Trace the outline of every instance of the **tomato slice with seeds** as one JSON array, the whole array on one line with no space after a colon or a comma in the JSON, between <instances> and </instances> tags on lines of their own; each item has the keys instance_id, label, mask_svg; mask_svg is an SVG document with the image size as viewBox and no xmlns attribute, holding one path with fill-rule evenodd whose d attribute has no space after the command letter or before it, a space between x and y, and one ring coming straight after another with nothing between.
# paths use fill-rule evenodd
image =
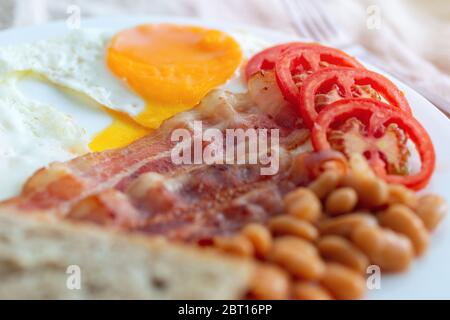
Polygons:
<instances>
[{"instance_id":1,"label":"tomato slice with seeds","mask_svg":"<svg viewBox=\"0 0 450 320\"><path fill-rule=\"evenodd\" d=\"M429 135L419 122L408 114L393 106L371 99L345 99L334 102L321 111L312 130L311 138L315 151L321 151L333 149L342 152L347 156L353 153L364 154L376 174L390 183L402 184L414 190L419 190L425 187L430 180L435 167L435 151ZM412 174L408 167L408 162L410 155L407 145L408 140L414 144L421 161L420 169Z\"/></svg>"},{"instance_id":2,"label":"tomato slice with seeds","mask_svg":"<svg viewBox=\"0 0 450 320\"><path fill-rule=\"evenodd\" d=\"M300 112L308 127L312 127L317 117L320 110L338 100L353 98L361 98L374 99L391 105L411 114L411 109L407 100L403 93L397 88L395 84L380 74L364 69L336 68L331 68L318 71L308 77L300 91L300 99L299 104Z\"/></svg>"},{"instance_id":3,"label":"tomato slice with seeds","mask_svg":"<svg viewBox=\"0 0 450 320\"><path fill-rule=\"evenodd\" d=\"M246 67L245 72L247 82L253 75L254 75L260 71L269 71L275 69L275 63L281 54L283 52L291 48L300 48L311 45L311 44L299 42L292 42L271 47L262 51L251 58Z\"/></svg>"},{"instance_id":4,"label":"tomato slice with seeds","mask_svg":"<svg viewBox=\"0 0 450 320\"><path fill-rule=\"evenodd\" d=\"M294 105L298 105L299 95L299 90L306 78L315 72L321 69L333 67L365 68L357 60L340 50L323 46L316 44L303 48L290 48L282 52L275 64L275 69L278 84L286 99Z\"/></svg>"}]
</instances>

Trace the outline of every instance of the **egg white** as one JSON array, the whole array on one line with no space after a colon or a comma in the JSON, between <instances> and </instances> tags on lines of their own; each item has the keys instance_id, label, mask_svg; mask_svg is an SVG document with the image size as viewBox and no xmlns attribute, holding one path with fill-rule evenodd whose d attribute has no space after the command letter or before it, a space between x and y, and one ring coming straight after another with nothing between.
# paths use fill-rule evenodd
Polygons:
<instances>
[{"instance_id":1,"label":"egg white","mask_svg":"<svg viewBox=\"0 0 450 320\"><path fill-rule=\"evenodd\" d=\"M15 195L19 193L22 185L30 175L40 168L45 166L54 161L65 161L87 152L86 145L86 140L82 138L85 134L83 128L76 124L73 119L49 105L37 102L24 97L13 80L0 84L0 175L2 179L0 186L0 199L4 199Z\"/></svg>"},{"instance_id":2,"label":"egg white","mask_svg":"<svg viewBox=\"0 0 450 320\"><path fill-rule=\"evenodd\" d=\"M133 116L138 114L144 110L145 102L130 90L108 70L105 61L106 47L113 34L92 29L90 30L75 30L60 38L52 40L39 41L34 43L2 47L0 51L0 79L19 73L30 72L44 76L56 84L75 90L88 96L100 104L115 110L125 112Z\"/></svg>"}]
</instances>

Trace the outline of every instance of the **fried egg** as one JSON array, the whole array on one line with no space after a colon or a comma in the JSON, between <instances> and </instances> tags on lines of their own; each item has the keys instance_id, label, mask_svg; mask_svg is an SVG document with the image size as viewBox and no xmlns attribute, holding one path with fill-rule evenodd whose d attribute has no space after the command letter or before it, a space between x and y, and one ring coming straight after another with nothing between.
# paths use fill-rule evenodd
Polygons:
<instances>
[{"instance_id":1,"label":"fried egg","mask_svg":"<svg viewBox=\"0 0 450 320\"><path fill-rule=\"evenodd\" d=\"M89 146L92 151L100 151L124 146L147 134L153 129L159 127L162 122L176 114L194 107L209 91L220 87L234 91L244 91L245 86L240 76L240 65L254 53L265 47L261 42L254 41L247 35L232 36L220 31L198 27L163 24L138 26L115 34L102 31L89 29L73 30L65 36L58 39L39 41L35 43L4 47L0 49L0 79L15 76L27 75L31 73L41 75L57 86L68 88L95 101L100 109L109 120L109 126L102 128L85 128L90 140ZM84 120L79 124L84 127Z\"/></svg>"},{"instance_id":2,"label":"fried egg","mask_svg":"<svg viewBox=\"0 0 450 320\"><path fill-rule=\"evenodd\" d=\"M0 115L0 137L3 141L0 162L0 172L5 181L0 192L0 199L18 192L18 188L32 172L54 161L64 161L90 151L100 151L125 146L159 127L163 121L178 113L192 108L213 89L222 88L236 93L246 91L246 86L241 75L241 65L254 54L269 45L246 34L240 33L228 34L224 32L198 27L163 24L159 25L144 25L114 33L91 29L74 30L59 38L24 44L0 47L0 89L8 93L1 97L0 108L9 110ZM19 138L14 138L28 127L33 129ZM15 130L8 130L8 124L15 122ZM19 141L16 146L12 141ZM16 173L21 167L20 174Z\"/></svg>"}]
</instances>

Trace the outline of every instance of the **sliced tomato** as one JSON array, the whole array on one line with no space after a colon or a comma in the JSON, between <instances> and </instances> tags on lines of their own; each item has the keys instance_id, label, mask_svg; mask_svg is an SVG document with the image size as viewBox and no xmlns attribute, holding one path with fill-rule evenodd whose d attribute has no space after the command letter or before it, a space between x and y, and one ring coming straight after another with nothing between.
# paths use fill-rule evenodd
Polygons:
<instances>
[{"instance_id":1,"label":"sliced tomato","mask_svg":"<svg viewBox=\"0 0 450 320\"><path fill-rule=\"evenodd\" d=\"M248 63L245 70L246 80L248 80L254 75L260 71L268 71L274 69L276 60L278 59L281 53L291 48L299 48L312 45L308 43L296 42L289 43L278 45L264 50L252 57Z\"/></svg>"},{"instance_id":2,"label":"sliced tomato","mask_svg":"<svg viewBox=\"0 0 450 320\"><path fill-rule=\"evenodd\" d=\"M307 78L300 90L300 97L299 104L300 112L308 127L311 128L318 115L320 110L338 100L352 98L363 98L374 99L391 105L411 114L411 109L407 100L403 93L397 88L395 84L380 74L364 69L336 68L331 68L318 71Z\"/></svg>"},{"instance_id":3,"label":"sliced tomato","mask_svg":"<svg viewBox=\"0 0 450 320\"><path fill-rule=\"evenodd\" d=\"M348 156L353 153L364 154L376 174L391 183L402 184L412 189L417 190L424 188L429 182L435 167L435 151L429 135L419 122L408 114L393 106L371 99L344 99L331 104L321 111L312 130L311 138L315 151L321 151L333 149L341 152ZM412 174L409 170L408 163L410 156L407 146L408 140L414 144L421 161L420 169Z\"/></svg>"},{"instance_id":4,"label":"sliced tomato","mask_svg":"<svg viewBox=\"0 0 450 320\"><path fill-rule=\"evenodd\" d=\"M299 90L306 78L315 72L321 69L333 67L365 68L357 60L340 50L315 44L304 48L299 48L293 47L281 52L279 59L275 62L275 68L278 84L286 99L296 106L298 104L299 96Z\"/></svg>"}]
</instances>

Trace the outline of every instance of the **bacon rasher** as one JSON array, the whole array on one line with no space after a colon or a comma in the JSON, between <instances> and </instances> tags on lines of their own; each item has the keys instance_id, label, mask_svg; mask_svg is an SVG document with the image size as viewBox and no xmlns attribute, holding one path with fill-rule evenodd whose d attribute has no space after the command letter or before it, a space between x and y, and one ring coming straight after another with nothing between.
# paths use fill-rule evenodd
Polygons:
<instances>
[{"instance_id":1,"label":"bacon rasher","mask_svg":"<svg viewBox=\"0 0 450 320\"><path fill-rule=\"evenodd\" d=\"M20 196L3 202L0 207L30 213L43 211L77 220L83 220L161 235L180 240L201 241L213 235L230 233L246 223L254 221L265 221L270 215L280 213L282 194L295 187L290 174L292 151L304 143L309 135L293 109L285 103L274 82L273 73L259 74L249 85L249 93L237 95L220 91L211 92L195 109L176 116L167 121L157 130L125 148L86 155L65 163L55 163L35 173L26 183ZM170 138L173 131L179 128L191 130L194 121L202 121L203 129L218 128L223 132L227 129L280 129L280 166L278 174L271 176L260 175L261 164L237 165L230 164L208 165L175 165L171 158L171 150L175 145Z\"/></svg>"}]
</instances>

